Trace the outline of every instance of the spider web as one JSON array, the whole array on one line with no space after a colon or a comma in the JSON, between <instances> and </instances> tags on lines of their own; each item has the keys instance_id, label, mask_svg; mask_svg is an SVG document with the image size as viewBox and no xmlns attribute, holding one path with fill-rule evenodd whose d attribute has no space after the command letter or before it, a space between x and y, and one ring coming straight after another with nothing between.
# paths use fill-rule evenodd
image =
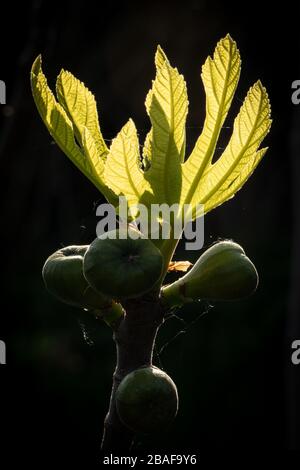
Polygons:
<instances>
[{"instance_id":1,"label":"spider web","mask_svg":"<svg viewBox=\"0 0 300 470\"><path fill-rule=\"evenodd\" d=\"M198 307L201 303L203 307L200 312L195 315L192 319L188 320L184 317L190 316L190 312L183 311L181 315L178 313L179 309L172 311L165 317L167 325L169 321L176 321L177 326L172 334L167 334L167 338L164 339L160 345L160 335L158 335L158 339L155 343L154 348L154 361L158 363L158 367L163 370L165 369L164 362L164 355L168 349L172 345L176 345L178 349L178 356L182 357L183 350L184 346L184 341L187 337L192 328L205 316L206 316L213 307L209 302L203 301L198 301Z\"/></svg>"},{"instance_id":2,"label":"spider web","mask_svg":"<svg viewBox=\"0 0 300 470\"><path fill-rule=\"evenodd\" d=\"M164 323L159 330L157 339L154 346L153 357L153 362L162 370L170 369L168 365L164 366L166 362L171 360L177 369L182 362L186 340L188 340L189 334L198 322L202 320L210 311L214 306L206 301L198 301L194 307L196 306L196 313L194 308L187 312L187 308L173 310L166 315ZM97 338L99 330L99 320L92 317L86 317L87 312L82 312L78 320L84 342L88 347L93 349L93 354L96 354ZM136 434L133 438L129 452L143 452L147 446L147 437ZM172 345L176 347L176 352L172 351L167 356L167 353ZM173 332L166 327L173 323Z\"/></svg>"},{"instance_id":3,"label":"spider web","mask_svg":"<svg viewBox=\"0 0 300 470\"><path fill-rule=\"evenodd\" d=\"M163 356L169 347L177 341L187 335L193 326L201 320L205 316L206 316L213 307L209 302L199 301L198 305L202 304L203 308L195 317L190 320L187 320L175 312L179 311L179 309L172 311L166 315L164 324L161 328L163 329L165 324L169 324L170 321L175 320L178 326L175 328L175 332L167 334L167 338L163 340L161 345L161 339L159 334L158 339L155 343L154 348L154 359L162 370L164 369ZM90 347L95 347L97 340L97 333L99 330L99 320L92 317L86 318L86 312L82 312L78 317L78 324L80 328L84 342ZM183 349L183 342L181 341L180 349ZM187 316L187 311L182 314Z\"/></svg>"}]
</instances>

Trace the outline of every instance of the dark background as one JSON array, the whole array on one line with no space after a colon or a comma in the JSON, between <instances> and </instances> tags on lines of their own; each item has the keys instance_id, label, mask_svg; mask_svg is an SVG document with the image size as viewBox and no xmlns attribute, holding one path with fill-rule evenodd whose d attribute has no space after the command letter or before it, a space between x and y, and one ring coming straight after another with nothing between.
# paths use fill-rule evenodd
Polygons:
<instances>
[{"instance_id":1,"label":"dark background","mask_svg":"<svg viewBox=\"0 0 300 470\"><path fill-rule=\"evenodd\" d=\"M249 87L259 78L268 89L272 107L273 126L267 140L269 150L253 176L236 197L206 216L205 247L219 238L231 238L241 244L256 265L260 275L260 285L254 297L237 303L200 304L185 308L161 330L155 362L169 373L177 384L180 396L179 414L172 428L152 441L137 439L132 451L187 452L202 454L218 449L234 454L242 448L251 454L263 449L271 454L288 449L300 449L299 385L300 367L291 365L291 341L300 338L299 260L300 220L300 108L291 103L291 82L300 78L299 9L293 4L268 7L269 2L231 3L187 0L183 2L112 3L32 1L8 5L1 34L1 77L7 84L7 105L0 108L0 126L2 250L0 337L7 345L7 366L0 366L1 394L1 452L7 450L11 458L34 464L41 452L46 462L51 456L59 463L62 457L97 461L103 419L107 409L115 357L110 328L90 322L86 325L87 337L85 341L76 310L59 303L46 292L41 279L41 268L47 256L61 246L89 243L95 236L95 206L104 200L97 191L75 168L52 141L37 112L30 92L29 73L33 59L41 52L43 56L43 67L52 88L61 67L69 70L89 87L96 96L103 135L109 142L130 116L135 120L142 143L150 125L144 107L144 100L155 73L153 59L157 44L161 44L173 65L177 66L187 81L190 105L187 126L187 152L191 150L201 130L205 111L205 99L200 76L201 65L227 31L237 41L243 61L239 87L219 145L222 149L230 136L233 120ZM180 250L176 258L195 260L199 254Z\"/></svg>"}]
</instances>

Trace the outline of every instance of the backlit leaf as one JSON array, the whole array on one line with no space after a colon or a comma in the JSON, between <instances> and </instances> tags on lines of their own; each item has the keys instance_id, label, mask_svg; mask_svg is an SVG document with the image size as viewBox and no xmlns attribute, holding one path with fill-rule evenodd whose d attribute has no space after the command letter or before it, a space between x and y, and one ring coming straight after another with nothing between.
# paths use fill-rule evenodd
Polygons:
<instances>
[{"instance_id":1,"label":"backlit leaf","mask_svg":"<svg viewBox=\"0 0 300 470\"><path fill-rule=\"evenodd\" d=\"M104 175L107 185L113 190L115 194L126 196L129 205L137 204L140 201L146 190L149 190L149 185L145 179L139 164L139 143L136 128L131 118L121 130L116 138L112 142L105 166Z\"/></svg>"},{"instance_id":2,"label":"backlit leaf","mask_svg":"<svg viewBox=\"0 0 300 470\"><path fill-rule=\"evenodd\" d=\"M159 46L156 55L156 76L152 88L148 94L146 100L146 108L151 120L152 128L150 136L147 137L146 142L146 154L151 162L150 168L145 175L150 184L154 194L154 200L161 203L165 202L171 204L179 201L181 189L181 175L180 166L182 159L182 155L185 145L185 124L188 108L188 104L186 86L183 76L178 73L177 69L172 67ZM151 157L148 156L149 152L151 152Z\"/></svg>"},{"instance_id":3,"label":"backlit leaf","mask_svg":"<svg viewBox=\"0 0 300 470\"><path fill-rule=\"evenodd\" d=\"M94 140L97 150L98 156L104 159L108 152L108 150L100 130L96 103L93 95L83 83L73 76L70 72L62 70L57 79L56 88L58 99L72 121L76 132L76 136L79 141L81 141L83 128L86 127Z\"/></svg>"},{"instance_id":4,"label":"backlit leaf","mask_svg":"<svg viewBox=\"0 0 300 470\"><path fill-rule=\"evenodd\" d=\"M240 56L235 42L228 35L218 43L215 50L213 58L208 57L202 69L202 80L204 85L206 97L206 117L202 133L198 139L190 156L184 164L182 170L183 185L182 198L182 202L196 204L201 199L199 195L202 185L202 176L211 163L218 139L229 109L238 83L240 72Z\"/></svg>"},{"instance_id":5,"label":"backlit leaf","mask_svg":"<svg viewBox=\"0 0 300 470\"><path fill-rule=\"evenodd\" d=\"M101 137L96 143L90 131L91 129L96 136L97 132L96 129L92 124L93 118L83 118L85 112L87 112L87 105L79 111L73 111L72 117L73 121L70 118L71 114L66 103L71 102L68 97L65 101L62 100L68 111L67 113L62 104L56 101L55 97L49 87L41 66L41 55L35 61L32 67L31 74L31 83L33 96L38 110L43 121L52 137L61 149L87 178L101 191L112 204L116 205L116 197L106 185L103 178L103 163L102 158L99 149ZM89 92L87 90L87 101L91 100L89 106L91 116L93 107L91 103L92 98L88 96ZM80 124L85 121L89 128Z\"/></svg>"}]
</instances>

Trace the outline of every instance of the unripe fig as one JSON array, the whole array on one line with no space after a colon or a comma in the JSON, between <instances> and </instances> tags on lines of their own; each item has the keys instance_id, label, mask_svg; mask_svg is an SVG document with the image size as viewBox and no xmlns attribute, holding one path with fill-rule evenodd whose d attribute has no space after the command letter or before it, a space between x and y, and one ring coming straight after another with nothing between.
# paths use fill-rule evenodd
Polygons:
<instances>
[{"instance_id":1,"label":"unripe fig","mask_svg":"<svg viewBox=\"0 0 300 470\"><path fill-rule=\"evenodd\" d=\"M216 243L203 253L190 271L184 276L177 281L163 289L162 295L166 302L174 305L198 299L219 300L237 300L248 296L255 291L258 283L258 275L255 267L245 253L242 247L234 242L228 240Z\"/></svg>"},{"instance_id":2,"label":"unripe fig","mask_svg":"<svg viewBox=\"0 0 300 470\"><path fill-rule=\"evenodd\" d=\"M130 373L123 379L118 388L116 394L116 404L118 415L125 426L137 433L150 434L161 430L169 425L176 416L178 408L178 396L176 386L170 377L164 372L156 367L152 366L140 368Z\"/></svg>"},{"instance_id":3,"label":"unripe fig","mask_svg":"<svg viewBox=\"0 0 300 470\"><path fill-rule=\"evenodd\" d=\"M131 228L126 228L106 233L94 240L85 254L83 266L85 276L88 282L94 289L103 294L116 299L122 299L140 296L150 290L160 278L163 266L163 258L158 248L148 239L141 234L138 230ZM136 239L130 238L139 236Z\"/></svg>"},{"instance_id":4,"label":"unripe fig","mask_svg":"<svg viewBox=\"0 0 300 470\"><path fill-rule=\"evenodd\" d=\"M42 274L45 284L49 292L60 300L70 305L83 308L92 309L97 309L109 305L109 300L98 293L88 283L83 274L83 257L88 248L88 245L84 246L71 246L60 249L51 255L46 261L43 267Z\"/></svg>"}]
</instances>

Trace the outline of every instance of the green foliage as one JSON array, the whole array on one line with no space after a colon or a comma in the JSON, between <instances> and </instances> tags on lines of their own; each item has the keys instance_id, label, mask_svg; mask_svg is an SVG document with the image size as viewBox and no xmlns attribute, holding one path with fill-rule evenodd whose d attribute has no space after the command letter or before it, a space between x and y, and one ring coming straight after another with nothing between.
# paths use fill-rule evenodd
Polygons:
<instances>
[{"instance_id":1,"label":"green foliage","mask_svg":"<svg viewBox=\"0 0 300 470\"><path fill-rule=\"evenodd\" d=\"M202 77L206 98L206 116L203 129L189 157L185 160L185 148L186 138L185 129L188 106L187 88L183 77L172 65L159 45L155 56L156 76L146 98L146 110L151 120L151 128L146 137L141 157L137 131L132 119L125 124L108 149L100 129L95 98L85 86L69 72L62 70L57 79L56 88L57 100L48 87L46 78L42 70L40 55L34 63L31 74L32 91L39 112L50 133L60 147L82 172L87 176L112 204L117 205L118 196L125 196L130 207L142 203L149 207L153 203L172 205L178 203L179 210L175 217L181 217L184 204L190 204L192 208L192 218L198 217L197 204L204 204L204 213L208 212L229 199L242 187L266 152L266 148L259 148L270 127L270 106L266 91L259 81L251 87L235 120L232 135L227 146L218 160L212 163L219 136L232 102L239 80L241 65L240 55L235 42L228 35L217 44L213 57L208 57L202 68ZM104 245L104 241L96 240L90 247L86 256L85 269L89 283L101 293L112 298L121 298L139 295L156 285L152 271L157 269L143 258L143 274L132 279L121 274L120 260L113 257L118 250L111 245L121 241L105 241L110 245L107 250L96 250L96 246ZM165 291L165 296L184 283L187 278L196 277L202 286L198 293L198 297L229 298L230 292L219 294L204 286L203 270L194 268L187 275ZM171 229L170 239L153 241L164 257L164 266L160 280L161 284L167 271L178 241L174 239ZM236 269L236 259L231 258L227 261L232 270ZM138 289L144 278L150 287ZM203 266L203 255L195 266ZM124 263L124 274L128 273L128 265ZM119 284L115 274L119 267ZM201 276L195 276L195 271L201 272ZM191 298L197 297L195 291ZM151 244L152 251L156 248ZM111 272L105 272L112 267Z\"/></svg>"},{"instance_id":2,"label":"green foliage","mask_svg":"<svg viewBox=\"0 0 300 470\"><path fill-rule=\"evenodd\" d=\"M57 79L58 102L48 86L47 81L41 67L41 56L38 56L32 67L31 74L31 83L34 100L41 117L52 137L62 150L78 168L105 196L111 203L116 204L116 197L109 189L105 183L103 177L106 149L100 130L95 102L93 96L86 87L70 74L62 71ZM84 104L83 108L75 103Z\"/></svg>"},{"instance_id":3,"label":"green foliage","mask_svg":"<svg viewBox=\"0 0 300 470\"><path fill-rule=\"evenodd\" d=\"M203 129L190 155L186 159L186 121L188 110L187 88L183 77L170 63L162 49L158 47L155 57L156 75L146 99L146 110L151 122L151 127L146 137L141 156L137 130L131 118L126 122L108 149L101 133L95 99L91 92L69 72L62 70L57 79L55 97L49 88L38 57L32 66L31 79L33 96L41 117L54 140L68 157L114 206L118 206L118 196L125 196L130 209L141 202L149 208L153 204L178 204L178 210L171 224L170 237L152 242L130 225L119 229L96 239L90 246L64 248L49 257L43 269L43 277L48 290L62 301L80 307L91 309L114 329L114 336L117 346L117 363L108 416L105 422L104 443L123 426L134 432L153 433L168 425L176 415L178 402L176 386L167 374L152 366L153 347L157 331L166 318L168 310L199 299L220 300L235 300L249 295L256 289L258 277L255 267L240 246L230 241L218 242L202 254L189 272L172 284L161 287L168 270L186 271L191 265L186 261L170 263L178 241L175 237L173 223L181 221L185 204L190 204L192 219L199 218L198 205L202 204L206 213L233 197L248 179L267 150L260 145L270 129L270 106L266 90L259 81L251 87L234 122L232 135L220 158L212 162L219 137L237 88L241 65L240 56L235 41L228 35L217 44L213 57L208 57L202 68L202 77L206 98L206 116ZM119 303L121 299L125 310Z\"/></svg>"},{"instance_id":4,"label":"green foliage","mask_svg":"<svg viewBox=\"0 0 300 470\"><path fill-rule=\"evenodd\" d=\"M186 86L183 76L171 65L162 49L158 47L155 57L156 77L146 99L146 109L151 121L151 128L146 137L141 158L136 128L131 118L121 130L108 149L102 136L94 97L88 89L69 72L61 71L56 82L57 101L49 88L41 67L41 57L37 58L33 65L31 79L33 95L40 114L51 135L60 147L73 162L105 196L111 203L116 204L117 196L125 195L130 206L141 202L149 206L152 202L174 204L191 204L193 208L193 218L197 217L196 204L204 204L205 214L231 198L243 186L265 153L267 148L259 148L270 127L270 106L266 90L259 81L251 87L234 122L233 133L227 146L218 160L212 164L213 157L221 130L231 105L239 80L241 64L239 52L235 42L228 35L218 43L213 56L208 58L202 68L202 79L206 96L206 116L203 129L190 156L185 160L185 126L188 109L188 102Z\"/></svg>"}]
</instances>

